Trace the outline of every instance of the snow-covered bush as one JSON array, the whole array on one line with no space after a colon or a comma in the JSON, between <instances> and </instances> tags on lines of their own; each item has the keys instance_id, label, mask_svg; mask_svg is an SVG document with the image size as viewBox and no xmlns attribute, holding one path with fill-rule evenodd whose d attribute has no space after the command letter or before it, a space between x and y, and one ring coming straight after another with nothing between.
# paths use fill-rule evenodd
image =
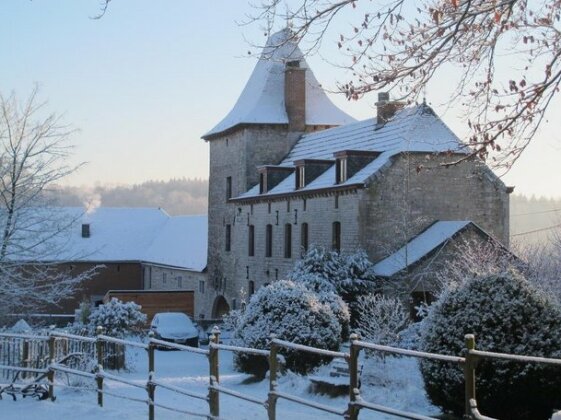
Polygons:
<instances>
[{"instance_id":1,"label":"snow-covered bush","mask_svg":"<svg viewBox=\"0 0 561 420\"><path fill-rule=\"evenodd\" d=\"M298 282L304 285L307 289L317 293L320 301L329 305L337 318L341 326L341 341L345 341L349 339L350 331L350 313L348 305L344 301L336 292L336 288L327 280L317 274L307 273L309 274L304 274L299 278Z\"/></svg>"},{"instance_id":2,"label":"snow-covered bush","mask_svg":"<svg viewBox=\"0 0 561 420\"><path fill-rule=\"evenodd\" d=\"M117 337L121 337L131 332L143 327L146 322L146 315L141 312L141 306L133 302L124 302L112 297L111 301L106 304L101 305L94 310L89 317L88 330L93 334L98 326L102 326L106 335Z\"/></svg>"},{"instance_id":3,"label":"snow-covered bush","mask_svg":"<svg viewBox=\"0 0 561 420\"><path fill-rule=\"evenodd\" d=\"M379 295L367 295L359 297L354 305L354 309L361 314L357 321L357 331L364 340L378 344L387 345L397 345L399 338L399 333L406 328L409 322L409 316L403 305L399 299L392 297L387 297Z\"/></svg>"},{"instance_id":4,"label":"snow-covered bush","mask_svg":"<svg viewBox=\"0 0 561 420\"><path fill-rule=\"evenodd\" d=\"M235 309L237 310L232 310L227 313L223 315L222 319L223 321L221 329L227 331L233 331L237 329L240 323L243 314L243 310Z\"/></svg>"},{"instance_id":5,"label":"snow-covered bush","mask_svg":"<svg viewBox=\"0 0 561 420\"><path fill-rule=\"evenodd\" d=\"M295 266L293 270L288 274L288 278L296 282L303 282L312 286L314 290L329 290L324 282L328 283L334 288L336 292L351 308L351 324L354 328L359 314L353 312L352 304L360 296L369 294L375 291L377 287L376 278L372 269L372 265L364 251L359 251L353 254L341 254L318 247L313 247Z\"/></svg>"},{"instance_id":6,"label":"snow-covered bush","mask_svg":"<svg viewBox=\"0 0 561 420\"><path fill-rule=\"evenodd\" d=\"M260 349L268 349L270 345L270 335L274 334L280 339L323 349L338 350L341 336L341 326L332 308L338 298L335 294L330 294L334 299L330 302L328 294L320 295L308 289L301 283L286 280L282 280L261 288L253 295L242 317L234 335L242 346ZM279 352L285 356L286 368L298 373L306 373L321 364L330 361L324 357L315 354L290 350L282 348ZM263 377L268 368L268 361L263 357L239 353L236 357L236 365L241 371Z\"/></svg>"},{"instance_id":7,"label":"snow-covered bush","mask_svg":"<svg viewBox=\"0 0 561 420\"><path fill-rule=\"evenodd\" d=\"M468 280L456 288L445 291L433 306L428 316L423 322L422 349L429 352L452 355L460 355L465 347L464 338L465 334L474 334L476 339L476 349L514 354L561 358L561 310L555 302L534 287L519 274L511 271L499 275L480 277ZM533 419L548 418L553 408L561 407L561 376L558 368L530 363L516 363L494 360L482 360L477 367L477 398L480 411L486 415L502 419ZM464 409L464 378L462 369L458 364L424 360L421 367L427 393L432 402L447 411L460 415Z\"/></svg>"}]
</instances>

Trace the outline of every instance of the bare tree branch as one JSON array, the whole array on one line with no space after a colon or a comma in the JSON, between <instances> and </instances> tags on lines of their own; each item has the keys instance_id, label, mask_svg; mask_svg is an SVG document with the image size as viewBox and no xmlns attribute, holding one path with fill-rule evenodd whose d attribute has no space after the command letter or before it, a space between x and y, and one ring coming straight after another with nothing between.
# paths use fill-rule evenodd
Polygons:
<instances>
[{"instance_id":1,"label":"bare tree branch","mask_svg":"<svg viewBox=\"0 0 561 420\"><path fill-rule=\"evenodd\" d=\"M457 86L450 86L450 103L462 106L469 132L466 140L473 148L473 155L490 160L494 167L508 170L535 135L552 100L559 91L561 80L561 1L500 0L492 2L481 0L428 0L422 3L405 0L390 0L384 3L362 2L355 0L303 0L292 10L281 10L284 4L277 0L264 0L256 7L256 14L248 21L259 22L266 21L269 28L289 22L293 37L290 41L304 41L305 53L316 53L325 37L334 35L327 31L337 22L351 22L350 30L329 41L337 43L342 59L347 62L342 67L352 72L351 78L337 87L350 100L357 100L372 91L393 90L410 102L418 100L428 82L438 80L441 75L452 68L458 77Z\"/></svg>"}]
</instances>

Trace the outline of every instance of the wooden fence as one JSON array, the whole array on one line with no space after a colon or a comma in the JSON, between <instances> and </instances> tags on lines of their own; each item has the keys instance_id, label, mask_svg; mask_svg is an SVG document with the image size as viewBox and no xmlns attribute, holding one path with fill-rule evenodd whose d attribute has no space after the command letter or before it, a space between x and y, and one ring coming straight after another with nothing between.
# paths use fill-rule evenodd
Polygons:
<instances>
[{"instance_id":1,"label":"wooden fence","mask_svg":"<svg viewBox=\"0 0 561 420\"><path fill-rule=\"evenodd\" d=\"M82 336L53 332L47 335L14 334L6 333L0 333L0 365L7 366L38 369L47 369L49 361L49 341L53 336L54 360L59 360L72 353L83 355L93 360L96 356L95 340L91 341ZM103 355L102 366L106 369L119 370L125 368L125 348L121 344L109 342L103 342ZM1 369L0 379L9 380L13 375L11 370ZM21 378L35 378L39 373L22 371Z\"/></svg>"},{"instance_id":2,"label":"wooden fence","mask_svg":"<svg viewBox=\"0 0 561 420\"><path fill-rule=\"evenodd\" d=\"M561 366L561 359L555 359L480 351L475 349L475 336L465 335L465 357L435 354L386 346L360 341L355 333L351 335L349 352L339 352L315 348L285 341L272 337L269 350L256 349L219 344L219 329L214 327L208 349L196 348L150 338L147 344L119 339L99 334L94 338L53 332L46 336L33 336L15 335L19 338L29 341L28 348L32 349L33 341L48 341L48 361L43 367L0 365L1 370L48 374L49 397L54 400L55 375L60 372L81 376L95 381L97 385L97 401L99 406L103 406L104 394L148 404L148 420L155 420L155 407L177 412L191 416L216 420L220 419L220 394L225 394L262 406L269 420L275 420L277 413L277 400L282 399L340 416L347 420L358 420L361 410L369 410L408 419L427 420L432 418L419 414L400 410L366 401L361 398L359 387L359 353L365 349L386 353L457 364L463 367L465 382L465 418L480 420L495 420L481 414L478 410L476 397L476 369L478 361L485 359L506 360L524 363L537 363ZM279 352L281 348L313 353L325 356L344 359L349 365L349 390L347 407L343 409L322 404L293 395L279 391L277 387L280 359ZM209 368L209 383L206 394L201 394L155 380L155 349L165 347L204 355L208 358ZM220 385L219 358L219 351L228 351L263 356L269 359L269 392L261 398L239 392ZM148 352L148 380L143 384L106 372L103 365L104 357L104 346L107 342L122 346L132 346L144 349ZM90 372L57 364L55 342L62 339L80 341L94 346L98 364L94 372ZM209 407L208 412L192 412L160 404L155 401L155 392L158 387L192 398L206 401ZM104 388L105 380L114 381L146 390L147 399L137 398L116 394ZM14 337L3 333L0 337Z\"/></svg>"}]
</instances>

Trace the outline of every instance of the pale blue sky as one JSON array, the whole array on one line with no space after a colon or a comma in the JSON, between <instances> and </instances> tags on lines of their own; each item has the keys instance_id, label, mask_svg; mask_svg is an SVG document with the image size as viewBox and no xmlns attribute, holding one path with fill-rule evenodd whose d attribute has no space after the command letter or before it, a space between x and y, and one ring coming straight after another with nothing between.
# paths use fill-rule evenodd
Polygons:
<instances>
[{"instance_id":1,"label":"pale blue sky","mask_svg":"<svg viewBox=\"0 0 561 420\"><path fill-rule=\"evenodd\" d=\"M248 42L263 43L265 38L257 25L240 27L236 22L253 11L245 0L188 1L114 0L102 20L89 19L98 12L99 0L21 0L0 2L0 90L5 94L13 91L24 98L38 82L42 99L49 100L49 110L64 114L64 120L81 130L74 135L75 162L88 161L88 165L67 180L67 184L90 185L97 183L136 183L151 179L168 179L172 177L208 177L208 147L199 137L226 115L236 100L252 70L255 61L247 56ZM553 120L505 178L507 184L517 186L516 191L529 194L561 196L561 131L553 116L560 115L558 106L549 118ZM450 127L461 134L463 123L456 117L456 110L445 111L436 104L447 95L441 80L426 96ZM337 80L343 80L345 75L316 56L308 59L319 81L332 88ZM351 104L341 97L335 97L334 102L359 120L374 115L375 96ZM328 47L323 53L331 60Z\"/></svg>"}]
</instances>

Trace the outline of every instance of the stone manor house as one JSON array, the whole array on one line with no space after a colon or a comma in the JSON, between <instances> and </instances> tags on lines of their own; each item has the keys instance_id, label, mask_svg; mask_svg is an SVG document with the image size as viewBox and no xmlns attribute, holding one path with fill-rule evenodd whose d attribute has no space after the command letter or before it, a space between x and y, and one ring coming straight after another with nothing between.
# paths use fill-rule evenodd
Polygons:
<instances>
[{"instance_id":1,"label":"stone manor house","mask_svg":"<svg viewBox=\"0 0 561 420\"><path fill-rule=\"evenodd\" d=\"M509 229L509 195L512 191L478 158L469 156L470 151L426 103L409 107L391 100L388 94L379 93L376 117L358 122L333 104L324 93L297 45L286 41L286 30L272 36L238 100L229 114L202 138L210 144L208 239L208 288L196 311L207 318L216 318L229 309L240 307L242 287L249 296L261 286L283 278L309 246L316 245L343 252L365 250L381 278L400 279L415 299L435 287L421 273L430 264L451 258L459 238L486 240L490 238L508 247Z\"/></svg>"}]
</instances>

